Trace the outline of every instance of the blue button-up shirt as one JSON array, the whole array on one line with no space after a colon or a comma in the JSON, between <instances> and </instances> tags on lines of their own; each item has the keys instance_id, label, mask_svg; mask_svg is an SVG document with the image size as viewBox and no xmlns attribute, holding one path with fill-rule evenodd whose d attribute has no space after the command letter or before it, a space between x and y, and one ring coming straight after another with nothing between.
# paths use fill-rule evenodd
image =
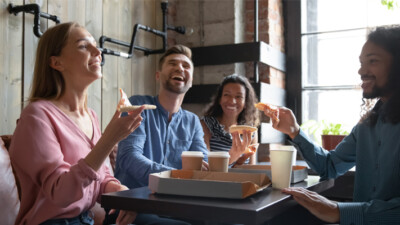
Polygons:
<instances>
[{"instance_id":1,"label":"blue button-up shirt","mask_svg":"<svg viewBox=\"0 0 400 225\"><path fill-rule=\"evenodd\" d=\"M338 203L340 214L340 225L361 224L400 224L400 124L385 123L380 116L375 126L369 126L365 124L359 124L355 126L350 134L338 145L336 149L329 152L314 144L306 136L302 131L295 137L293 141L297 146L312 169L318 172L322 178L335 178L343 174L355 165L356 171L353 198L353 202L343 203Z\"/></svg>"},{"instance_id":2,"label":"blue button-up shirt","mask_svg":"<svg viewBox=\"0 0 400 225\"><path fill-rule=\"evenodd\" d=\"M148 185L148 178L150 173L152 173L182 168L181 153L184 151L202 151L205 156L205 161L207 161L207 155L208 151L204 139L204 134L198 117L194 114L188 111L181 109L172 115L172 119L168 123L169 113L160 104L157 96L133 96L129 98L132 105L152 104L158 107L154 110L144 110L142 114L143 119L141 125L125 139L119 143L116 164L115 177L131 189Z\"/></svg>"}]
</instances>

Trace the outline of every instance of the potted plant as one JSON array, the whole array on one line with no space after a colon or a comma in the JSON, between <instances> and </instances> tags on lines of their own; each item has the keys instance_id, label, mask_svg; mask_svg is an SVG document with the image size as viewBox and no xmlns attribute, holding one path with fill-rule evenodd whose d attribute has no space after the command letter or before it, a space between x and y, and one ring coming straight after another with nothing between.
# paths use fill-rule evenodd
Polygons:
<instances>
[{"instance_id":1,"label":"potted plant","mask_svg":"<svg viewBox=\"0 0 400 225\"><path fill-rule=\"evenodd\" d=\"M302 124L301 128L311 136L312 136L314 140L321 144L323 148L327 150L331 150L336 148L337 144L339 144L348 133L343 127L342 124L336 123L328 123L323 120L319 122L318 122L314 120L309 120Z\"/></svg>"},{"instance_id":2,"label":"potted plant","mask_svg":"<svg viewBox=\"0 0 400 225\"><path fill-rule=\"evenodd\" d=\"M322 120L323 127L321 136L322 142L322 147L327 150L331 150L335 149L338 144L348 135L348 132L346 131L342 128L342 124L336 123L326 123Z\"/></svg>"}]
</instances>

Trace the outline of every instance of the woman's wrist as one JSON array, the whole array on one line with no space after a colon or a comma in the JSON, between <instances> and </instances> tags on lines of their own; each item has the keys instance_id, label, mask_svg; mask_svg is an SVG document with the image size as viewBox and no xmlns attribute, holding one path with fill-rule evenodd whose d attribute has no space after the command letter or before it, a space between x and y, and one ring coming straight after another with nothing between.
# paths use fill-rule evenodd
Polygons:
<instances>
[{"instance_id":1,"label":"woman's wrist","mask_svg":"<svg viewBox=\"0 0 400 225\"><path fill-rule=\"evenodd\" d=\"M237 161L240 156L241 155L238 155L234 153L230 152L233 150L230 150L229 153L230 156L229 161L229 165L233 164Z\"/></svg>"}]
</instances>

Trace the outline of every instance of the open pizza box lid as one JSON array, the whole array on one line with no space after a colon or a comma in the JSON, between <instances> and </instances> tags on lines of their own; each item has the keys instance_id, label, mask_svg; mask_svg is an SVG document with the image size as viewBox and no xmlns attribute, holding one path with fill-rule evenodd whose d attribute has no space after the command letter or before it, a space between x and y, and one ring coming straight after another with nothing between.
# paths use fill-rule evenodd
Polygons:
<instances>
[{"instance_id":1,"label":"open pizza box lid","mask_svg":"<svg viewBox=\"0 0 400 225\"><path fill-rule=\"evenodd\" d=\"M262 173L266 174L272 181L271 172L271 165L254 165L245 164L241 165L238 165L233 168L229 168L229 172L246 173ZM308 175L307 167L306 166L294 165L292 168L291 183L297 183L302 181L306 179Z\"/></svg>"},{"instance_id":2,"label":"open pizza box lid","mask_svg":"<svg viewBox=\"0 0 400 225\"><path fill-rule=\"evenodd\" d=\"M183 195L190 196L213 197L224 198L241 199L263 190L271 184L271 181L265 173L234 173L214 172L204 171L182 170L173 170L150 174L149 179L149 187L152 192L164 194Z\"/></svg>"}]
</instances>

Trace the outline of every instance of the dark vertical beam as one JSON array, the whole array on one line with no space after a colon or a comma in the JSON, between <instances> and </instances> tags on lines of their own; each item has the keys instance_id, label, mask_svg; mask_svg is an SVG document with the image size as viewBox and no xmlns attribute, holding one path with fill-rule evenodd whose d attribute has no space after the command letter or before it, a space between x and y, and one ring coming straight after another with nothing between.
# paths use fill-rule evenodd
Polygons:
<instances>
[{"instance_id":1,"label":"dark vertical beam","mask_svg":"<svg viewBox=\"0 0 400 225\"><path fill-rule=\"evenodd\" d=\"M291 109L295 115L298 122L300 124L303 122L301 121L302 115L302 85L301 72L302 72L301 57L301 0L283 0L283 11L285 28L286 52L286 86L285 88L287 92L287 107Z\"/></svg>"},{"instance_id":2,"label":"dark vertical beam","mask_svg":"<svg viewBox=\"0 0 400 225\"><path fill-rule=\"evenodd\" d=\"M258 4L258 0L254 0L254 41L255 43L258 42L258 19L259 15ZM255 61L253 62L254 74L254 82L257 83L259 82L259 78L258 63L259 62Z\"/></svg>"}]
</instances>

